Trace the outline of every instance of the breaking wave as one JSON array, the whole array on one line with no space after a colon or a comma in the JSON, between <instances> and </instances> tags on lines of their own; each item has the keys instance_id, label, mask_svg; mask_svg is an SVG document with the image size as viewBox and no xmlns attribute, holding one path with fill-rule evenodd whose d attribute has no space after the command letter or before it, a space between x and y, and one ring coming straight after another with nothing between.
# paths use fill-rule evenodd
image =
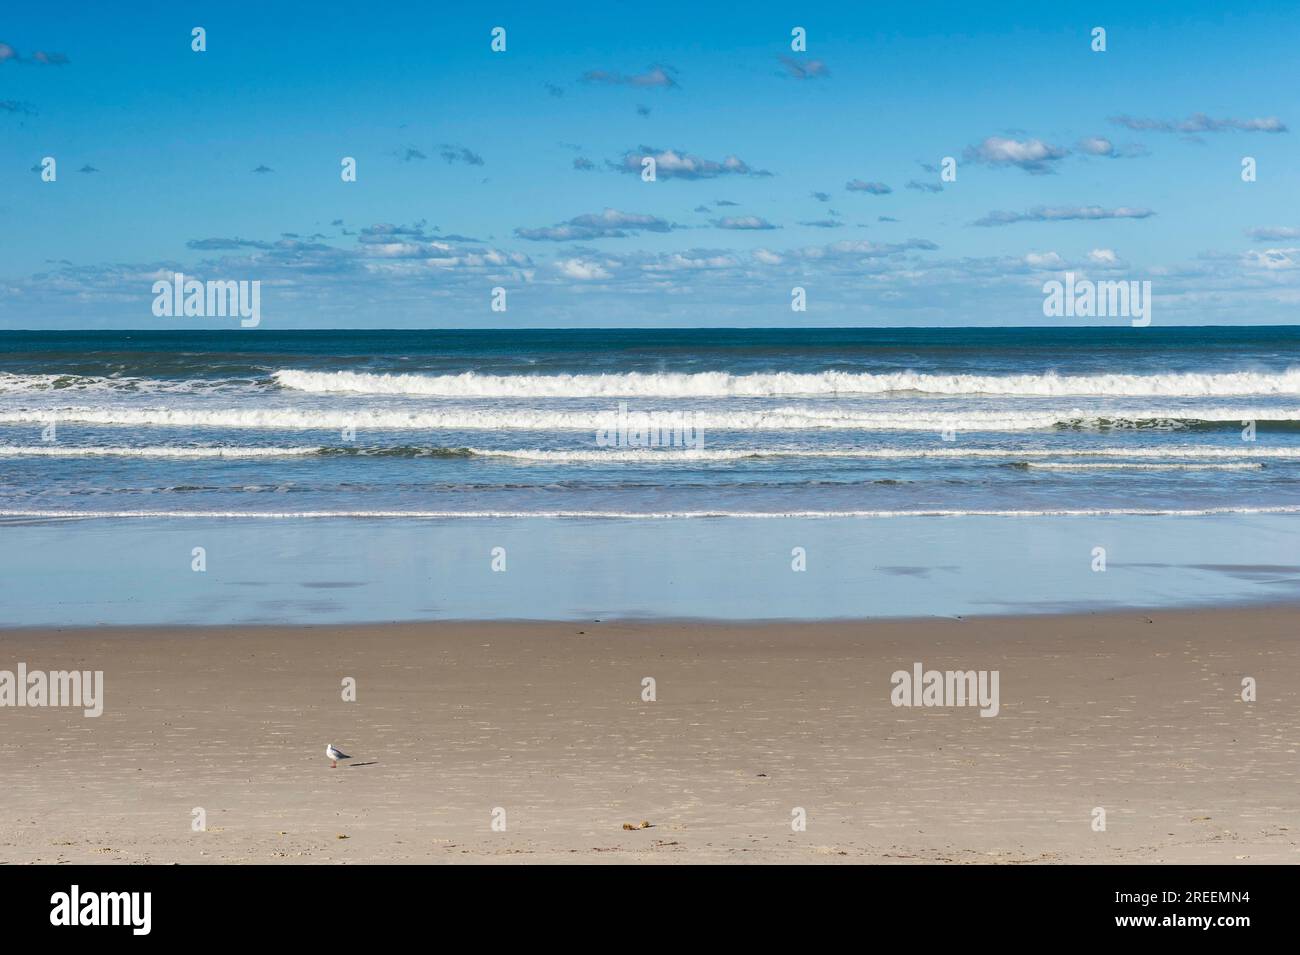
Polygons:
<instances>
[{"instance_id":1,"label":"breaking wave","mask_svg":"<svg viewBox=\"0 0 1300 955\"><path fill-rule=\"evenodd\" d=\"M991 395L1041 397L1219 397L1300 395L1300 367L1279 373L1169 373L1149 375L1118 374L1075 376L1048 374L997 376L903 372L878 374L840 371L733 374L725 372L522 375L498 376L468 372L456 375L380 374L345 371L278 370L271 376L280 387L302 392L421 396L452 398L751 397L920 394L947 395Z\"/></svg>"},{"instance_id":2,"label":"breaking wave","mask_svg":"<svg viewBox=\"0 0 1300 955\"><path fill-rule=\"evenodd\" d=\"M768 410L645 410L627 417L633 427L644 420L662 429L680 425L719 431L853 430L910 431L1011 432L1057 428L1178 430L1184 428L1235 426L1248 419L1260 425L1288 426L1300 420L1300 407L1146 409L1094 411L1062 410L918 412L878 411L792 406ZM339 430L346 428L385 430L475 430L594 431L616 427L618 421L613 411L477 408L435 410L366 409L224 408L63 407L0 411L0 423L78 422L101 425L301 430Z\"/></svg>"}]
</instances>

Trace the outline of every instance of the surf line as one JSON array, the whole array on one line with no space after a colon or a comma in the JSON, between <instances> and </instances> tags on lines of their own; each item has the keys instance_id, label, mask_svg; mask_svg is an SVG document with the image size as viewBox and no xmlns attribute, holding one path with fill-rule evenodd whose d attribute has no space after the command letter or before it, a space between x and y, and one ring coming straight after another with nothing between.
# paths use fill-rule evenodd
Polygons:
<instances>
[{"instance_id":1,"label":"surf line","mask_svg":"<svg viewBox=\"0 0 1300 955\"><path fill-rule=\"evenodd\" d=\"M325 519L405 519L409 520L456 519L571 519L660 520L740 518L745 519L875 519L921 517L938 518L983 517L1010 518L1127 516L1176 517L1202 517L1226 514L1245 515L1300 514L1300 505L1213 507L1187 509L1127 508L1020 510L817 511L768 512L716 511L621 512L581 510L563 511L413 511L391 510L267 512L251 511L77 511L0 509L0 518L25 518L55 520L88 519Z\"/></svg>"}]
</instances>

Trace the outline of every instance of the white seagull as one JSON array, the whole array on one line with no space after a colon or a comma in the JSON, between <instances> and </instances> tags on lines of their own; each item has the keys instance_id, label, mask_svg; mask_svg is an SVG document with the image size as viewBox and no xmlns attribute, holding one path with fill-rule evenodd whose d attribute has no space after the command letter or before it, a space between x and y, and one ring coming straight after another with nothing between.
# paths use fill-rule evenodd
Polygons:
<instances>
[{"instance_id":1,"label":"white seagull","mask_svg":"<svg viewBox=\"0 0 1300 955\"><path fill-rule=\"evenodd\" d=\"M337 760L346 760L352 758L338 749L332 744L328 744L325 751L327 758L331 760L331 768L337 768Z\"/></svg>"}]
</instances>

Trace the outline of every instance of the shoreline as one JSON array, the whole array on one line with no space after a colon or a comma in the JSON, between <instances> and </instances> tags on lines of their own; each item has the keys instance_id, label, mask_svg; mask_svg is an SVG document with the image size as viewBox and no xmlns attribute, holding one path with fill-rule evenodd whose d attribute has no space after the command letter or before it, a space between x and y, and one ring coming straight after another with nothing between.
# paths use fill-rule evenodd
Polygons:
<instances>
[{"instance_id":1,"label":"shoreline","mask_svg":"<svg viewBox=\"0 0 1300 955\"><path fill-rule=\"evenodd\" d=\"M1300 619L1300 601L1247 600L1206 605L1103 607L1092 609L1082 606L1036 612L824 617L820 618L777 617L729 618L678 616L617 616L558 618L526 617L475 618L463 617L364 620L315 623L276 621L229 624L205 624L191 623L135 625L123 624L48 626L8 626L0 622L0 641L9 636L109 636L118 634L129 637L165 636L178 631L200 635L216 635L232 631L275 634L284 632L331 631L342 629L472 628L559 627L589 623L631 628L684 627L716 631L838 627L890 625L919 625L948 621L988 624L1018 621L1046 621L1056 618L1094 618L1119 620L1147 616L1212 615L1245 612L1296 614Z\"/></svg>"},{"instance_id":2,"label":"shoreline","mask_svg":"<svg viewBox=\"0 0 1300 955\"><path fill-rule=\"evenodd\" d=\"M1299 859L1300 607L1284 607L815 622L617 621L451 622L372 625L50 628L0 631L0 668L104 670L104 713L96 719L70 709L0 707L0 766L8 783L0 809L0 863L61 862L959 862L1294 862ZM920 662L926 668L999 672L1001 706L991 719L972 706L893 706L891 676ZM322 751L328 741L357 758L332 771ZM1256 702L1239 699L1246 675L1259 682ZM356 703L341 700L342 679L356 680ZM641 699L646 676L655 678L655 701ZM1106 809L1107 830L1092 830L1096 808ZM790 828L797 808L806 811L807 831ZM505 809L506 832L491 829L497 808ZM194 809L203 809L207 831L193 831Z\"/></svg>"},{"instance_id":3,"label":"shoreline","mask_svg":"<svg viewBox=\"0 0 1300 955\"><path fill-rule=\"evenodd\" d=\"M328 520L425 521L481 520L610 521L852 520L859 521L923 518L931 519L990 518L1026 519L1037 518L1162 517L1207 517L1226 516L1287 515L1300 513L1300 504L1260 506L1233 506L1174 509L1149 508L1045 509L1031 510L997 509L987 510L969 509L812 511L766 512L690 511L668 512L545 511L409 511L405 510L260 512L254 511L106 511L0 510L0 519L29 519L35 521L223 520L320 521Z\"/></svg>"}]
</instances>

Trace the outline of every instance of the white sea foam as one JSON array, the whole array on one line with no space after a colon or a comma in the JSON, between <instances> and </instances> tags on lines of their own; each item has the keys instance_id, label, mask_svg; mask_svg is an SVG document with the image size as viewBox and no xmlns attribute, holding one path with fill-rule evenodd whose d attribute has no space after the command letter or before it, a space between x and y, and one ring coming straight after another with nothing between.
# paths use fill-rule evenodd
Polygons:
<instances>
[{"instance_id":1,"label":"white sea foam","mask_svg":"<svg viewBox=\"0 0 1300 955\"><path fill-rule=\"evenodd\" d=\"M121 376L86 376L71 374L20 374L0 372L0 394L38 394L47 392L70 393L90 393L186 394L245 387L252 383L253 379L212 378L208 379L168 379Z\"/></svg>"},{"instance_id":2,"label":"white sea foam","mask_svg":"<svg viewBox=\"0 0 1300 955\"><path fill-rule=\"evenodd\" d=\"M1300 395L1300 367L1280 372L1198 372L1151 374L1060 375L1053 372L1021 375L948 375L908 371L875 373L841 371L748 373L697 372L525 375L375 373L284 369L274 372L271 379L281 388L308 393L340 393L458 398L578 398L631 397L694 398L923 394L948 396L983 395L1038 397L1227 397ZM59 392L192 393L253 385L255 378L213 378L173 379L114 376L0 373L0 394Z\"/></svg>"},{"instance_id":3,"label":"white sea foam","mask_svg":"<svg viewBox=\"0 0 1300 955\"><path fill-rule=\"evenodd\" d=\"M687 461L708 462L727 462L755 458L938 459L991 458L1001 459L1083 457L1206 459L1264 458L1300 461L1300 448L1222 448L1173 446L1157 448L1098 448L1092 449L942 448L928 449L906 448L834 449L676 449L654 450L634 449L602 451L571 450L466 448L466 452L475 456L500 457L520 460L557 463L657 463Z\"/></svg>"},{"instance_id":4,"label":"white sea foam","mask_svg":"<svg viewBox=\"0 0 1300 955\"><path fill-rule=\"evenodd\" d=\"M993 395L1043 397L1120 397L1125 396L1208 397L1300 395L1300 367L1283 372L1171 373L1148 375L1119 374L1063 376L1054 373L998 376L904 372L878 373L831 371L812 373L757 373L738 375L725 372L522 375L488 375L471 372L456 375L378 374L344 371L324 372L285 369L274 372L273 379L282 387L303 392L425 396L451 398L747 397L862 395L917 393L940 395Z\"/></svg>"},{"instance_id":5,"label":"white sea foam","mask_svg":"<svg viewBox=\"0 0 1300 955\"><path fill-rule=\"evenodd\" d=\"M441 410L355 409L309 409L286 407L256 407L215 409L187 407L156 407L88 406L0 411L0 423L47 422L76 422L105 425L189 427L215 427L235 429L339 430L345 427L380 430L467 430L594 431L611 426L611 410L564 411L537 409L463 408ZM1022 431L1057 427L1136 426L1173 429L1189 422L1300 421L1300 407L1274 407L1082 410L964 411L941 413L918 411L865 411L827 407L790 406L772 410L734 410L708 409L692 413L696 427L719 431L734 430L781 431L785 430L986 431Z\"/></svg>"},{"instance_id":6,"label":"white sea foam","mask_svg":"<svg viewBox=\"0 0 1300 955\"><path fill-rule=\"evenodd\" d=\"M908 517L996 517L1019 518L1047 517L1156 516L1189 517L1224 515L1300 514L1300 505L1252 506L1175 509L1145 508L1046 509L979 509L744 511L712 510L646 512L585 510L520 511L350 510L283 511L271 512L224 510L68 510L0 509L0 518L73 519L481 519L597 519L654 520L721 518L762 519L854 518L859 519L878 519Z\"/></svg>"},{"instance_id":7,"label":"white sea foam","mask_svg":"<svg viewBox=\"0 0 1300 955\"><path fill-rule=\"evenodd\" d=\"M596 450L547 449L500 449L469 447L407 446L281 446L259 447L225 446L124 446L12 445L0 444L0 457L272 458L320 455L391 456L458 456L506 459L542 463L652 464L732 462L770 458L797 459L1008 459L1085 458L1227 460L1253 459L1300 460L1300 448L1171 446L1154 448L888 448L846 448L626 449ZM1061 469L1120 467L1181 469L1196 467L1232 469L1260 467L1252 463L1202 464L1098 464L1042 463L1033 467Z\"/></svg>"},{"instance_id":8,"label":"white sea foam","mask_svg":"<svg viewBox=\"0 0 1300 955\"><path fill-rule=\"evenodd\" d=\"M318 447L185 447L159 446L135 447L116 446L0 445L0 456L17 457L23 456L72 458L83 457L114 457L118 456L156 458L268 458L319 454L323 450Z\"/></svg>"},{"instance_id":9,"label":"white sea foam","mask_svg":"<svg viewBox=\"0 0 1300 955\"><path fill-rule=\"evenodd\" d=\"M1098 463L1029 462L1025 465L1030 468L1061 471L1094 470L1130 470L1153 471L1210 470L1222 471L1258 469L1263 467L1261 463L1249 462L1224 463Z\"/></svg>"}]
</instances>

